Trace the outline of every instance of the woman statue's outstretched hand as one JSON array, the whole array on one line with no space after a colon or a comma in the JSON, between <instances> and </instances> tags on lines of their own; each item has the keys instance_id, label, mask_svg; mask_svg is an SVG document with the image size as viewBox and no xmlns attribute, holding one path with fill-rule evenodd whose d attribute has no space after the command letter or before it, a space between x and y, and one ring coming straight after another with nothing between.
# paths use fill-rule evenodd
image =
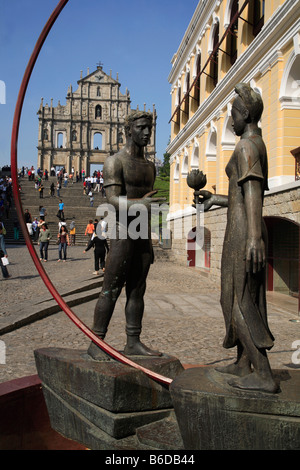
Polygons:
<instances>
[{"instance_id":1,"label":"woman statue's outstretched hand","mask_svg":"<svg viewBox=\"0 0 300 470\"><path fill-rule=\"evenodd\" d=\"M208 211L215 203L214 198L215 195L209 191L205 190L200 190L202 191L195 191L195 195L199 195L200 197L199 201L204 207L204 212Z\"/></svg>"}]
</instances>

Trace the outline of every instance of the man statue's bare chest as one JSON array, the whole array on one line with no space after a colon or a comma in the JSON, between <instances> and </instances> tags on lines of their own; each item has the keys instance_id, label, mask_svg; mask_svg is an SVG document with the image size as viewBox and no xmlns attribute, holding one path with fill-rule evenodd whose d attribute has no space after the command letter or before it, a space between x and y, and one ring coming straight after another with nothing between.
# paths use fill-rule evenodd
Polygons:
<instances>
[{"instance_id":1,"label":"man statue's bare chest","mask_svg":"<svg viewBox=\"0 0 300 470\"><path fill-rule=\"evenodd\" d=\"M152 191L155 177L154 172L154 168L153 163L148 161L144 159L127 159L121 163L123 163L123 175L125 190L126 188L127 197L143 197L147 192Z\"/></svg>"}]
</instances>

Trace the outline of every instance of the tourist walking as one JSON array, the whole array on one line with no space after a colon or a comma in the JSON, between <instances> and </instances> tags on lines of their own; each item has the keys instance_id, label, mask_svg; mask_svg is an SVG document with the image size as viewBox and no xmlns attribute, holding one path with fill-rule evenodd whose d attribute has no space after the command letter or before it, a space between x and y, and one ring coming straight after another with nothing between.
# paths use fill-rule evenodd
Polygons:
<instances>
[{"instance_id":1,"label":"tourist walking","mask_svg":"<svg viewBox=\"0 0 300 470\"><path fill-rule=\"evenodd\" d=\"M39 236L40 229L39 228L39 224L37 218L38 217L35 217L32 223L33 239L35 241L37 241Z\"/></svg>"},{"instance_id":2,"label":"tourist walking","mask_svg":"<svg viewBox=\"0 0 300 470\"><path fill-rule=\"evenodd\" d=\"M100 267L104 273L105 269L105 259L106 255L109 251L109 247L106 239L102 237L98 237L96 233L95 233L94 237L91 239L87 247L83 252L84 253L85 253L92 248L94 248L94 266L95 270L92 274L98 275L99 273Z\"/></svg>"},{"instance_id":3,"label":"tourist walking","mask_svg":"<svg viewBox=\"0 0 300 470\"><path fill-rule=\"evenodd\" d=\"M24 216L26 225L27 223L31 223L32 222L32 218L30 213L28 209L25 209Z\"/></svg>"},{"instance_id":4,"label":"tourist walking","mask_svg":"<svg viewBox=\"0 0 300 470\"><path fill-rule=\"evenodd\" d=\"M55 189L54 182L52 182L50 186L50 196L53 197L54 197L55 193Z\"/></svg>"},{"instance_id":5,"label":"tourist walking","mask_svg":"<svg viewBox=\"0 0 300 470\"><path fill-rule=\"evenodd\" d=\"M17 218L15 218L13 223L14 235L14 240L19 240L19 236L20 228L19 222Z\"/></svg>"},{"instance_id":6,"label":"tourist walking","mask_svg":"<svg viewBox=\"0 0 300 470\"><path fill-rule=\"evenodd\" d=\"M9 275L7 267L7 259L8 257L6 249L4 237L3 232L3 227L1 223L0 225L0 264L3 278L6 279L10 278L12 276L10 275Z\"/></svg>"},{"instance_id":7,"label":"tourist walking","mask_svg":"<svg viewBox=\"0 0 300 470\"><path fill-rule=\"evenodd\" d=\"M42 198L43 198L43 194L44 188L43 184L41 181L39 188L39 197Z\"/></svg>"},{"instance_id":8,"label":"tourist walking","mask_svg":"<svg viewBox=\"0 0 300 470\"><path fill-rule=\"evenodd\" d=\"M40 256L40 260L44 260L46 262L48 259L48 250L49 242L52 237L50 230L48 228L47 224L43 221L40 231L39 236Z\"/></svg>"},{"instance_id":9,"label":"tourist walking","mask_svg":"<svg viewBox=\"0 0 300 470\"><path fill-rule=\"evenodd\" d=\"M58 234L59 246L59 257L58 262L62 260L62 252L63 254L63 260L65 263L67 256L67 247L70 243L69 241L69 237L68 232L65 225L62 225L62 226Z\"/></svg>"},{"instance_id":10,"label":"tourist walking","mask_svg":"<svg viewBox=\"0 0 300 470\"><path fill-rule=\"evenodd\" d=\"M93 207L94 201L94 199L92 191L90 191L89 194L90 207Z\"/></svg>"},{"instance_id":11,"label":"tourist walking","mask_svg":"<svg viewBox=\"0 0 300 470\"><path fill-rule=\"evenodd\" d=\"M75 246L76 231L75 222L76 221L71 221L70 226L70 246Z\"/></svg>"},{"instance_id":12,"label":"tourist walking","mask_svg":"<svg viewBox=\"0 0 300 470\"><path fill-rule=\"evenodd\" d=\"M47 214L46 210L43 206L39 206L39 215L41 220L45 221L45 217Z\"/></svg>"},{"instance_id":13,"label":"tourist walking","mask_svg":"<svg viewBox=\"0 0 300 470\"><path fill-rule=\"evenodd\" d=\"M90 240L95 230L94 227L93 221L91 220L90 219L88 224L87 224L85 232L85 236L89 236Z\"/></svg>"},{"instance_id":14,"label":"tourist walking","mask_svg":"<svg viewBox=\"0 0 300 470\"><path fill-rule=\"evenodd\" d=\"M64 213L64 204L61 198L60 200L58 210L57 216L60 220L64 221L65 220Z\"/></svg>"},{"instance_id":15,"label":"tourist walking","mask_svg":"<svg viewBox=\"0 0 300 470\"><path fill-rule=\"evenodd\" d=\"M56 187L57 193L57 197L60 197L60 193L61 185L60 181L58 180Z\"/></svg>"},{"instance_id":16,"label":"tourist walking","mask_svg":"<svg viewBox=\"0 0 300 470\"><path fill-rule=\"evenodd\" d=\"M100 179L98 176L96 179L96 183L94 191L95 192L97 191L99 194L100 190Z\"/></svg>"}]
</instances>

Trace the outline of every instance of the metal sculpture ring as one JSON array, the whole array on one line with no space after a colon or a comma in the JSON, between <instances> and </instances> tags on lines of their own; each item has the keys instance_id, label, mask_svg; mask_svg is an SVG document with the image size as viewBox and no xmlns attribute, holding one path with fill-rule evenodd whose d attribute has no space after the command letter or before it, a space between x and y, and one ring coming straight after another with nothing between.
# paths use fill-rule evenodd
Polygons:
<instances>
[{"instance_id":1,"label":"metal sculpture ring","mask_svg":"<svg viewBox=\"0 0 300 470\"><path fill-rule=\"evenodd\" d=\"M165 385L171 385L172 379L163 376L143 367L127 358L102 340L75 315L60 295L50 280L39 259L36 252L26 226L20 196L18 185L17 156L17 148L20 120L22 108L29 80L40 51L55 21L69 0L60 0L57 6L52 13L42 31L39 37L26 68L20 88L14 115L11 140L11 165L13 185L13 193L17 214L24 237L27 246L34 263L44 283L53 297L61 308L74 323L100 348L111 357L122 363L133 367L142 371L149 377Z\"/></svg>"}]
</instances>

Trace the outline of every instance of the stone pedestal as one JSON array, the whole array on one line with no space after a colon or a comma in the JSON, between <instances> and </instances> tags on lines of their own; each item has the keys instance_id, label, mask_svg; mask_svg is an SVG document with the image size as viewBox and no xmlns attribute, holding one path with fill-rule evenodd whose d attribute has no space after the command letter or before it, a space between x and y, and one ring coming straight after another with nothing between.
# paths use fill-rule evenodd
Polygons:
<instances>
[{"instance_id":1,"label":"stone pedestal","mask_svg":"<svg viewBox=\"0 0 300 470\"><path fill-rule=\"evenodd\" d=\"M42 382L45 399L52 427L64 436L86 445L89 449L129 449L136 448L135 433L141 427L159 420L172 417L173 406L168 387L152 380L141 371L108 358L100 361L93 360L85 351L53 348L35 350L35 357L38 374ZM132 357L132 360L147 368L167 377L173 378L183 371L183 367L176 358L163 355L162 357Z\"/></svg>"},{"instance_id":2,"label":"stone pedestal","mask_svg":"<svg viewBox=\"0 0 300 470\"><path fill-rule=\"evenodd\" d=\"M231 387L226 383L230 376L205 367L206 368L193 368L185 371L172 382L170 389L176 416L185 450L300 450L300 370L284 370L274 371L275 379L280 382L281 393L276 394L242 391Z\"/></svg>"}]
</instances>

